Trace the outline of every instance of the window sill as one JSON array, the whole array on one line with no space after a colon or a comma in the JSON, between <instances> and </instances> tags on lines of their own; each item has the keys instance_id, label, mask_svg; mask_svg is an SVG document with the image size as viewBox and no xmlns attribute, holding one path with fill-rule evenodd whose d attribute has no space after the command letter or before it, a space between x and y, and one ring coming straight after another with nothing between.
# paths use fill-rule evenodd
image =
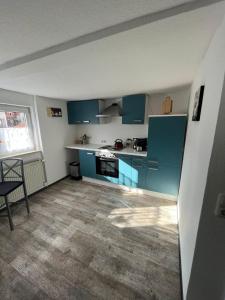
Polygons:
<instances>
[{"instance_id":1,"label":"window sill","mask_svg":"<svg viewBox=\"0 0 225 300\"><path fill-rule=\"evenodd\" d=\"M35 150L31 151L23 152L15 154L4 155L0 155L0 159L15 158L17 157L24 156L37 153L42 152L42 150Z\"/></svg>"}]
</instances>

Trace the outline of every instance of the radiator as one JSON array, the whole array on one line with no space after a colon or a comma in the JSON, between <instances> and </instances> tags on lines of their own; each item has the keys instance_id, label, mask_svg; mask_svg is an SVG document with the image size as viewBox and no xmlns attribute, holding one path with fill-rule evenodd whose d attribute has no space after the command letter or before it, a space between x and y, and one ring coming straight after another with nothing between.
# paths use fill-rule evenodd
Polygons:
<instances>
[{"instance_id":1,"label":"radiator","mask_svg":"<svg viewBox=\"0 0 225 300\"><path fill-rule=\"evenodd\" d=\"M41 160L34 160L36 161L31 161L24 164L24 168L25 180L28 196L29 195L39 190L45 186L46 180L44 165L44 162ZM9 201L16 201L24 197L23 190L22 186L21 186L9 195ZM0 197L0 207L4 205L4 201L3 197Z\"/></svg>"}]
</instances>

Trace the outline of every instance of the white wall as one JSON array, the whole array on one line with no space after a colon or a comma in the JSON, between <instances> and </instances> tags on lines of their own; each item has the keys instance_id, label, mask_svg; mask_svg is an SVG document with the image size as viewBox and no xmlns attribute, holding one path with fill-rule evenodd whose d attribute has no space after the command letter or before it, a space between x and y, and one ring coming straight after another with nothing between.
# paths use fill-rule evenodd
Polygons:
<instances>
[{"instance_id":1,"label":"white wall","mask_svg":"<svg viewBox=\"0 0 225 300\"><path fill-rule=\"evenodd\" d=\"M205 188L209 164L215 131L223 83L225 67L225 19L222 24L218 29L200 66L197 73L192 86L189 118L183 166L180 189L178 201L181 256L182 275L184 300L186 297L191 270L197 235ZM205 90L202 109L201 118L200 122L191 122L193 108L194 96L195 92L201 84L205 84Z\"/></svg>"},{"instance_id":2,"label":"white wall","mask_svg":"<svg viewBox=\"0 0 225 300\"><path fill-rule=\"evenodd\" d=\"M150 95L149 108L149 114L162 114L162 104L166 96L170 96L173 100L173 104L172 113L187 113L188 111L190 95L190 86L185 86L177 89L171 89L167 91L161 93L153 94Z\"/></svg>"},{"instance_id":3,"label":"white wall","mask_svg":"<svg viewBox=\"0 0 225 300\"><path fill-rule=\"evenodd\" d=\"M68 174L67 169L68 162L72 160L72 156L69 156L74 154L68 151L64 148L66 145L73 144L75 139L75 126L68 125L67 109L67 105L65 101L41 97L36 96L36 101L38 116L43 147L43 151L45 160L48 184L54 183L55 181L59 180L64 177ZM47 107L57 107L62 109L62 118L54 118L48 117L47 112Z\"/></svg>"}]
</instances>

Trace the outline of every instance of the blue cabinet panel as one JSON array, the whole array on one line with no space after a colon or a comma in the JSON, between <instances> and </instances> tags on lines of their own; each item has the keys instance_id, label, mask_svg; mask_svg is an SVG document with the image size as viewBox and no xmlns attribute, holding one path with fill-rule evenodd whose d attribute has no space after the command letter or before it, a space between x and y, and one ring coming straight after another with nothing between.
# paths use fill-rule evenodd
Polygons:
<instances>
[{"instance_id":1,"label":"blue cabinet panel","mask_svg":"<svg viewBox=\"0 0 225 300\"><path fill-rule=\"evenodd\" d=\"M87 124L92 123L90 124L95 124L99 123L99 119L95 116L100 113L99 112L99 104L98 100L87 100L83 101L71 101L67 102L68 118L68 119L69 124Z\"/></svg>"},{"instance_id":2,"label":"blue cabinet panel","mask_svg":"<svg viewBox=\"0 0 225 300\"><path fill-rule=\"evenodd\" d=\"M132 186L138 188L145 188L145 176L146 178L145 165L146 159L144 158L133 158L132 161Z\"/></svg>"},{"instance_id":3,"label":"blue cabinet panel","mask_svg":"<svg viewBox=\"0 0 225 300\"><path fill-rule=\"evenodd\" d=\"M94 178L96 178L96 165L95 152L91 151L81 150L79 152L80 161L80 165L81 175L84 176Z\"/></svg>"},{"instance_id":4,"label":"blue cabinet panel","mask_svg":"<svg viewBox=\"0 0 225 300\"><path fill-rule=\"evenodd\" d=\"M146 166L146 188L152 191L174 195L178 194L184 147L187 120L187 116L163 116L161 117L150 117L149 120L148 147L148 162Z\"/></svg>"},{"instance_id":5,"label":"blue cabinet panel","mask_svg":"<svg viewBox=\"0 0 225 300\"><path fill-rule=\"evenodd\" d=\"M120 155L119 158L119 178L118 183L122 185L124 185L130 187L132 186L132 158L129 156L124 155Z\"/></svg>"},{"instance_id":6,"label":"blue cabinet panel","mask_svg":"<svg viewBox=\"0 0 225 300\"><path fill-rule=\"evenodd\" d=\"M181 166L182 162L185 136L187 120L186 116L165 116L161 117L150 117L149 120L148 143L148 159L159 162L161 164L168 164L172 165Z\"/></svg>"},{"instance_id":7,"label":"blue cabinet panel","mask_svg":"<svg viewBox=\"0 0 225 300\"><path fill-rule=\"evenodd\" d=\"M167 194L175 195L176 196L178 194L180 178L180 167L169 165L163 165L155 166L147 165L146 168L146 184L145 182L146 189L156 192Z\"/></svg>"},{"instance_id":8,"label":"blue cabinet panel","mask_svg":"<svg viewBox=\"0 0 225 300\"><path fill-rule=\"evenodd\" d=\"M81 118L79 116L78 110L78 106L76 102L74 101L72 102L67 102L67 107L68 119L68 123L71 124L77 124L81 123Z\"/></svg>"},{"instance_id":9,"label":"blue cabinet panel","mask_svg":"<svg viewBox=\"0 0 225 300\"><path fill-rule=\"evenodd\" d=\"M134 95L131 95L123 97L122 106L122 124L144 124L145 112L145 103L146 95L144 94L138 94Z\"/></svg>"}]
</instances>

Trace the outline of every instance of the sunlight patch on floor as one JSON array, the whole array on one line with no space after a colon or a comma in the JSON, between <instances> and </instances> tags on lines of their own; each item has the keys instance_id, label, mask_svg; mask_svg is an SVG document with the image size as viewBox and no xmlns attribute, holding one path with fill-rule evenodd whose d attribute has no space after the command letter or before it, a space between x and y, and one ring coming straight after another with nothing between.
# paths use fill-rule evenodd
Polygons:
<instances>
[{"instance_id":1,"label":"sunlight patch on floor","mask_svg":"<svg viewBox=\"0 0 225 300\"><path fill-rule=\"evenodd\" d=\"M142 195L143 193L143 191L142 190L137 188L133 188L122 186L123 191L124 191L123 195L138 194Z\"/></svg>"},{"instance_id":2,"label":"sunlight patch on floor","mask_svg":"<svg viewBox=\"0 0 225 300\"><path fill-rule=\"evenodd\" d=\"M148 207L124 208L113 209L108 217L113 225L120 228L139 227L159 225L163 226L171 224L177 224L177 209L175 205L170 206Z\"/></svg>"}]
</instances>

